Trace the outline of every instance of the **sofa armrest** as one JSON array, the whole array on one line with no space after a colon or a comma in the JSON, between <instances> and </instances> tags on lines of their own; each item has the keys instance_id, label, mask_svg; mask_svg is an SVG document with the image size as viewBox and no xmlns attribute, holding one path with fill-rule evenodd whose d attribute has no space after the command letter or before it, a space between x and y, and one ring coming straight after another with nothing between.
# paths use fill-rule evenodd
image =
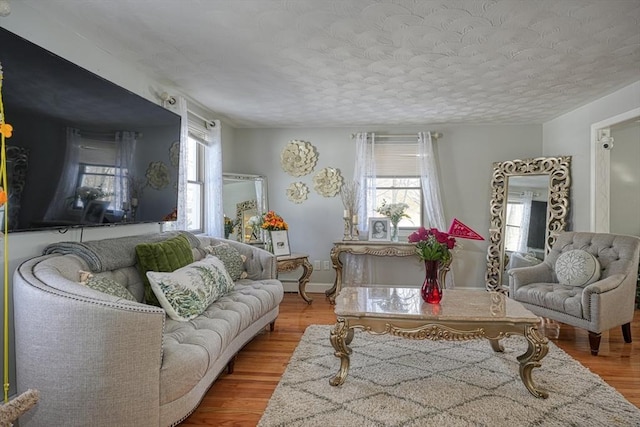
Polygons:
<instances>
[{"instance_id":1,"label":"sofa armrest","mask_svg":"<svg viewBox=\"0 0 640 427\"><path fill-rule=\"evenodd\" d=\"M20 425L31 425L159 425L159 381L162 358L162 338L165 316L163 309L134 302L118 300L114 298L94 298L73 292L78 286L61 277L57 287L50 287L34 273L34 268L45 256L24 262L15 272L13 282L14 302L16 370L18 393L30 388L39 389L40 403L21 418Z\"/></svg>"},{"instance_id":2,"label":"sofa armrest","mask_svg":"<svg viewBox=\"0 0 640 427\"><path fill-rule=\"evenodd\" d=\"M201 247L223 243L227 244L238 250L240 254L246 256L245 266L248 276L247 278L251 280L258 280L277 279L277 264L276 257L271 253L256 246L245 243L227 239L217 238L205 235L199 235L197 236L201 243Z\"/></svg>"},{"instance_id":3,"label":"sofa armrest","mask_svg":"<svg viewBox=\"0 0 640 427\"><path fill-rule=\"evenodd\" d=\"M522 286L532 283L546 283L553 282L553 272L545 262L533 266L516 268L507 271L510 277L509 284L509 290L511 295L514 295L517 289Z\"/></svg>"},{"instance_id":4,"label":"sofa armrest","mask_svg":"<svg viewBox=\"0 0 640 427\"><path fill-rule=\"evenodd\" d=\"M238 250L241 254L246 256L245 267L248 275L247 279L254 280L277 279L277 261L275 255L265 250L248 244L232 241L228 241L229 244Z\"/></svg>"}]
</instances>

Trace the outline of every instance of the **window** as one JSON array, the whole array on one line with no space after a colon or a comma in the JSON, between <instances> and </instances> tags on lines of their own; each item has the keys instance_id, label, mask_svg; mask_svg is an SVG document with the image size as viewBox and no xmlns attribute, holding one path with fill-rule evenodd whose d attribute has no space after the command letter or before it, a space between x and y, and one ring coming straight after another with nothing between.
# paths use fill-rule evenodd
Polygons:
<instances>
[{"instance_id":1,"label":"window","mask_svg":"<svg viewBox=\"0 0 640 427\"><path fill-rule=\"evenodd\" d=\"M521 231L521 225L523 221L524 205L520 201L516 202L508 202L507 205L505 229L505 251L518 251Z\"/></svg>"},{"instance_id":2,"label":"window","mask_svg":"<svg viewBox=\"0 0 640 427\"><path fill-rule=\"evenodd\" d=\"M375 150L376 174L375 184L376 190L376 209L384 200L388 203L405 203L410 206L406 212L409 217L402 218L399 224L399 229L406 229L417 228L422 225L423 211L423 195L420 176L420 168L418 162L418 147L416 143L376 143ZM369 212L369 216L380 216L377 212Z\"/></svg>"},{"instance_id":3,"label":"window","mask_svg":"<svg viewBox=\"0 0 640 427\"><path fill-rule=\"evenodd\" d=\"M204 231L203 219L204 211L204 157L205 143L203 135L198 135L190 129L189 134L187 150L187 188L186 211L187 229L191 231Z\"/></svg>"}]
</instances>

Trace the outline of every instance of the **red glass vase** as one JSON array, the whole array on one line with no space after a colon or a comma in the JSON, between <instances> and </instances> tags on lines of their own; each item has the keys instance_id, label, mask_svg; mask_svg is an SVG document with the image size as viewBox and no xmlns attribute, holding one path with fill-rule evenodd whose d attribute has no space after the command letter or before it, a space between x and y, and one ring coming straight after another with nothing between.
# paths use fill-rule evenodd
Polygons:
<instances>
[{"instance_id":1,"label":"red glass vase","mask_svg":"<svg viewBox=\"0 0 640 427\"><path fill-rule=\"evenodd\" d=\"M425 260L425 278L421 290L421 295L424 301L430 304L438 304L442 298L442 289L438 278L439 266L439 261L435 260Z\"/></svg>"}]
</instances>

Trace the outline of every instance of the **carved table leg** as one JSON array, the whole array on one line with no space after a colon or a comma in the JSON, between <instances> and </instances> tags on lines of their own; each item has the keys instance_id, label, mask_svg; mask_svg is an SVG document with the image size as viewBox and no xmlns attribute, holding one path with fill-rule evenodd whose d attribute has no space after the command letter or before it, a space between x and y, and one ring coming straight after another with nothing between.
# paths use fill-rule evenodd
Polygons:
<instances>
[{"instance_id":1,"label":"carved table leg","mask_svg":"<svg viewBox=\"0 0 640 427\"><path fill-rule=\"evenodd\" d=\"M548 398L548 392L544 390L537 388L532 379L531 375L532 369L541 366L540 360L545 357L548 352L548 339L540 334L536 327L530 326L525 326L524 335L528 342L528 350L517 358L520 363L520 376L524 384L531 394L539 398Z\"/></svg>"},{"instance_id":2,"label":"carved table leg","mask_svg":"<svg viewBox=\"0 0 640 427\"><path fill-rule=\"evenodd\" d=\"M330 257L332 261L332 265L336 275L334 281L333 287L325 292L326 296L328 297L331 304L335 304L335 299L341 289L342 285L342 268L343 266L339 259L340 252L333 248L332 248L330 253Z\"/></svg>"},{"instance_id":3,"label":"carved table leg","mask_svg":"<svg viewBox=\"0 0 640 427\"><path fill-rule=\"evenodd\" d=\"M330 341L335 350L334 355L340 358L340 368L335 377L330 380L330 385L335 386L342 385L345 381L348 373L350 362L350 355L352 350L348 347L348 343L350 343L353 337L353 330L349 328L348 323L343 319L339 319L330 333Z\"/></svg>"},{"instance_id":4,"label":"carved table leg","mask_svg":"<svg viewBox=\"0 0 640 427\"><path fill-rule=\"evenodd\" d=\"M504 352L504 348L501 343L499 339L493 339L489 338L490 344L494 352Z\"/></svg>"},{"instance_id":5,"label":"carved table leg","mask_svg":"<svg viewBox=\"0 0 640 427\"><path fill-rule=\"evenodd\" d=\"M299 291L300 295L308 304L312 303L313 299L307 296L306 291L306 286L313 271L313 265L309 262L308 258L304 258L301 265L303 269L303 273L299 280Z\"/></svg>"}]
</instances>

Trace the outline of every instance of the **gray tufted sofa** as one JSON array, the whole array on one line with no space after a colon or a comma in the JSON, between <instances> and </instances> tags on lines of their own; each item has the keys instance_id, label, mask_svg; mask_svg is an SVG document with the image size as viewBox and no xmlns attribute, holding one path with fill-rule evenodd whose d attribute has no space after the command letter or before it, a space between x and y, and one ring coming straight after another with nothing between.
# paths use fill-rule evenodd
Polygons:
<instances>
[{"instance_id":1,"label":"gray tufted sofa","mask_svg":"<svg viewBox=\"0 0 640 427\"><path fill-rule=\"evenodd\" d=\"M224 240L245 255L248 278L236 281L234 290L211 305L202 315L188 322L181 322L169 319L162 308L121 299L90 289L78 283L78 270L89 270L90 263L74 253L55 253L30 259L19 266L14 275L14 295L17 387L19 394L30 388L40 391L40 402L20 419L20 426L166 426L179 424L195 409L210 386L243 346L268 325L273 329L283 295L282 283L278 282L275 257L268 252L242 243ZM119 265L109 266L94 274L111 278L126 286L140 302L144 294L141 277L135 265L135 244L161 240L174 235L165 233L96 241L92 249L99 254L100 248L118 248ZM223 240L191 235L194 259L205 255L199 248Z\"/></svg>"},{"instance_id":2,"label":"gray tufted sofa","mask_svg":"<svg viewBox=\"0 0 640 427\"><path fill-rule=\"evenodd\" d=\"M591 352L594 356L598 354L602 332L617 326L621 326L625 342L632 342L630 324L634 315L634 301L640 253L640 238L633 236L585 232L565 232L560 234L542 263L528 267L510 269L509 296L522 304L537 315L588 330ZM585 286L572 286L560 284L555 271L555 265L558 258L562 253L575 249L583 250L593 255L600 264L601 272L599 280Z\"/></svg>"}]
</instances>

